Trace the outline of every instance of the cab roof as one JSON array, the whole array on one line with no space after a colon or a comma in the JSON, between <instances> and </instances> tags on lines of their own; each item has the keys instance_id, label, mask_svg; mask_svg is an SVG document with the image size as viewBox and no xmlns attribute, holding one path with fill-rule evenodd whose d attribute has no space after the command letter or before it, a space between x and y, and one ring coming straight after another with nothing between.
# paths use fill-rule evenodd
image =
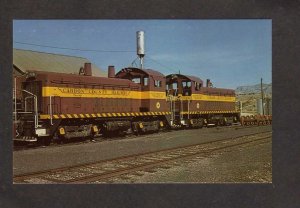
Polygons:
<instances>
[{"instance_id":1,"label":"cab roof","mask_svg":"<svg viewBox=\"0 0 300 208\"><path fill-rule=\"evenodd\" d=\"M203 81L199 78L195 76L184 75L180 74L169 74L171 75L167 75L167 78L175 77L179 77L189 79L187 80L193 81L198 83L202 83L203 85Z\"/></svg>"},{"instance_id":2,"label":"cab roof","mask_svg":"<svg viewBox=\"0 0 300 208\"><path fill-rule=\"evenodd\" d=\"M145 74L151 76L159 77L163 77L165 76L161 73L157 71L150 69L143 69L132 67L127 67L129 68L124 68L117 73L116 76L123 74L123 73L140 74L140 73Z\"/></svg>"}]
</instances>

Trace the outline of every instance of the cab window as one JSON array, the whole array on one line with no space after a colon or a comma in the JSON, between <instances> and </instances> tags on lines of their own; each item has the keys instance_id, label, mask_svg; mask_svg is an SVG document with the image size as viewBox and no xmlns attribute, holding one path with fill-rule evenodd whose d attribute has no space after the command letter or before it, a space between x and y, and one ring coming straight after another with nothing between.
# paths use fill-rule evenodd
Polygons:
<instances>
[{"instance_id":1,"label":"cab window","mask_svg":"<svg viewBox=\"0 0 300 208\"><path fill-rule=\"evenodd\" d=\"M183 89L184 88L190 88L191 86L191 82L189 81L186 81L182 82Z\"/></svg>"},{"instance_id":2,"label":"cab window","mask_svg":"<svg viewBox=\"0 0 300 208\"><path fill-rule=\"evenodd\" d=\"M177 86L177 82L174 82L172 85L172 89L177 89L178 87Z\"/></svg>"},{"instance_id":3,"label":"cab window","mask_svg":"<svg viewBox=\"0 0 300 208\"><path fill-rule=\"evenodd\" d=\"M191 94L191 81L183 81L182 84L183 90L183 94L182 92L183 96L190 96Z\"/></svg>"},{"instance_id":4,"label":"cab window","mask_svg":"<svg viewBox=\"0 0 300 208\"><path fill-rule=\"evenodd\" d=\"M139 78L132 78L132 80L131 81L138 84L141 84L141 78L137 77Z\"/></svg>"},{"instance_id":5,"label":"cab window","mask_svg":"<svg viewBox=\"0 0 300 208\"><path fill-rule=\"evenodd\" d=\"M196 92L197 91L199 91L201 86L201 83L195 82L194 83Z\"/></svg>"},{"instance_id":6,"label":"cab window","mask_svg":"<svg viewBox=\"0 0 300 208\"><path fill-rule=\"evenodd\" d=\"M148 82L149 78L148 77L144 77L144 86L148 86Z\"/></svg>"},{"instance_id":7,"label":"cab window","mask_svg":"<svg viewBox=\"0 0 300 208\"><path fill-rule=\"evenodd\" d=\"M162 85L162 81L158 80L155 80L154 85L156 87L161 87Z\"/></svg>"}]
</instances>

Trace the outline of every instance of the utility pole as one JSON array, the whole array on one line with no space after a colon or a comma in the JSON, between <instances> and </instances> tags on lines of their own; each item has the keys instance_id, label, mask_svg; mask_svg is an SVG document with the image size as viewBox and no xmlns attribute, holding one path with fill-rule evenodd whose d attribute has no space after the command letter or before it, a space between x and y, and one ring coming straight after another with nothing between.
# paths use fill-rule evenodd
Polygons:
<instances>
[{"instance_id":1,"label":"utility pole","mask_svg":"<svg viewBox=\"0 0 300 208\"><path fill-rule=\"evenodd\" d=\"M262 80L263 80L261 77L261 92L262 106L262 112L264 116L264 98L263 91Z\"/></svg>"}]
</instances>

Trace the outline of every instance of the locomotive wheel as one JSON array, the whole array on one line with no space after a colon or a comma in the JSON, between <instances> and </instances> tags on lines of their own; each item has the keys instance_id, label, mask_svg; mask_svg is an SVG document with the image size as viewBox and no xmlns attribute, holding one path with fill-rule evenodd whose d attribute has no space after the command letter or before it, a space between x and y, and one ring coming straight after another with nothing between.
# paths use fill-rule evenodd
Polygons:
<instances>
[{"instance_id":1,"label":"locomotive wheel","mask_svg":"<svg viewBox=\"0 0 300 208\"><path fill-rule=\"evenodd\" d=\"M58 144L65 143L67 143L67 140L63 137L58 134L58 132L55 132L53 136L53 140Z\"/></svg>"},{"instance_id":2,"label":"locomotive wheel","mask_svg":"<svg viewBox=\"0 0 300 208\"><path fill-rule=\"evenodd\" d=\"M204 125L204 120L203 119L199 119L198 123L199 121L199 128L202 128Z\"/></svg>"},{"instance_id":3,"label":"locomotive wheel","mask_svg":"<svg viewBox=\"0 0 300 208\"><path fill-rule=\"evenodd\" d=\"M222 119L220 119L217 123L218 126L223 126L224 124L224 120Z\"/></svg>"},{"instance_id":4,"label":"locomotive wheel","mask_svg":"<svg viewBox=\"0 0 300 208\"><path fill-rule=\"evenodd\" d=\"M45 137L43 137L43 142L44 146L49 146L51 142L51 137L49 136Z\"/></svg>"},{"instance_id":5,"label":"locomotive wheel","mask_svg":"<svg viewBox=\"0 0 300 208\"><path fill-rule=\"evenodd\" d=\"M87 136L87 139L91 141L94 141L94 133L91 132L89 136Z\"/></svg>"}]
</instances>

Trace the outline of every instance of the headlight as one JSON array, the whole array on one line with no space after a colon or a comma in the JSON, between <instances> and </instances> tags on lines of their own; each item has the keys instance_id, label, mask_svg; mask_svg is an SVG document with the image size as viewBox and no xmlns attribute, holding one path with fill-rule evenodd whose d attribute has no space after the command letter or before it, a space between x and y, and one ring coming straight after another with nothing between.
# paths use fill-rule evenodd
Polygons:
<instances>
[{"instance_id":1,"label":"headlight","mask_svg":"<svg viewBox=\"0 0 300 208\"><path fill-rule=\"evenodd\" d=\"M35 131L36 135L41 136L46 136L47 135L46 131L47 132L45 128L39 128L41 129L36 129Z\"/></svg>"}]
</instances>

